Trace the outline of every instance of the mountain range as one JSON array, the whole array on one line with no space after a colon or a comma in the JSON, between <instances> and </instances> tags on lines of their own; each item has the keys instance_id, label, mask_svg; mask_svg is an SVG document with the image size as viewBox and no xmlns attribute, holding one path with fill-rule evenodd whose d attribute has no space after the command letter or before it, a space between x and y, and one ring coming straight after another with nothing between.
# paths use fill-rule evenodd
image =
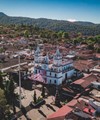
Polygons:
<instances>
[{"instance_id":1,"label":"mountain range","mask_svg":"<svg viewBox=\"0 0 100 120\"><path fill-rule=\"evenodd\" d=\"M97 24L90 22L76 21L78 22L70 22L66 20L67 21L63 20L55 20L44 18L39 18L37 19L25 17L15 17L9 16L5 14L2 12L0 12L0 24L3 25L18 24L32 25L36 26L40 28L43 28L56 31L74 32L77 33L75 32L80 32L85 35L96 35L100 34L100 24Z\"/></svg>"}]
</instances>

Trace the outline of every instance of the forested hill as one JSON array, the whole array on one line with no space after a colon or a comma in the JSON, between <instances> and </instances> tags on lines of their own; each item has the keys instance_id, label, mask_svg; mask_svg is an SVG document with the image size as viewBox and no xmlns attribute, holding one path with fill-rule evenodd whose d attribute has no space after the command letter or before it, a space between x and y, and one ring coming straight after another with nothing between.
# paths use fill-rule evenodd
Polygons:
<instances>
[{"instance_id":1,"label":"forested hill","mask_svg":"<svg viewBox=\"0 0 100 120\"><path fill-rule=\"evenodd\" d=\"M48 29L56 31L60 31L73 32L80 32L85 35L96 35L100 34L100 24L96 24L89 22L80 22L82 21L77 22L73 22L73 23L68 21L60 20L54 20L43 18L33 19L35 18L19 17L14 17L8 16L5 14L1 12L0 13L0 24L8 25L13 24L24 24L38 26L36 27Z\"/></svg>"}]
</instances>

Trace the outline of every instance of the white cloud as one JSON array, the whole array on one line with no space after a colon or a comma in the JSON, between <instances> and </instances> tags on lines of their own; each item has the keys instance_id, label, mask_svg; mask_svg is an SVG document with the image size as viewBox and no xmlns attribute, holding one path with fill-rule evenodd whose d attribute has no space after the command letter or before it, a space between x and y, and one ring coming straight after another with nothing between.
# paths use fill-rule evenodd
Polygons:
<instances>
[{"instance_id":1,"label":"white cloud","mask_svg":"<svg viewBox=\"0 0 100 120\"><path fill-rule=\"evenodd\" d=\"M78 20L75 19L66 19L70 22L74 22Z\"/></svg>"}]
</instances>

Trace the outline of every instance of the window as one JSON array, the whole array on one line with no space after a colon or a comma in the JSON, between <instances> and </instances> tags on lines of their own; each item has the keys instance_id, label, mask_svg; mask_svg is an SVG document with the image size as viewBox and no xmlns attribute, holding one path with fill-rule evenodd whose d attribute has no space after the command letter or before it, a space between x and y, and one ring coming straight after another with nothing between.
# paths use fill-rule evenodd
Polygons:
<instances>
[{"instance_id":1,"label":"window","mask_svg":"<svg viewBox=\"0 0 100 120\"><path fill-rule=\"evenodd\" d=\"M51 84L51 79L50 82Z\"/></svg>"},{"instance_id":2,"label":"window","mask_svg":"<svg viewBox=\"0 0 100 120\"><path fill-rule=\"evenodd\" d=\"M56 73L55 76L56 77L57 77Z\"/></svg>"},{"instance_id":3,"label":"window","mask_svg":"<svg viewBox=\"0 0 100 120\"><path fill-rule=\"evenodd\" d=\"M36 72L37 74L37 69Z\"/></svg>"},{"instance_id":4,"label":"window","mask_svg":"<svg viewBox=\"0 0 100 120\"><path fill-rule=\"evenodd\" d=\"M50 71L50 75L51 77L51 73Z\"/></svg>"},{"instance_id":5,"label":"window","mask_svg":"<svg viewBox=\"0 0 100 120\"><path fill-rule=\"evenodd\" d=\"M56 85L56 80L54 82Z\"/></svg>"}]
</instances>

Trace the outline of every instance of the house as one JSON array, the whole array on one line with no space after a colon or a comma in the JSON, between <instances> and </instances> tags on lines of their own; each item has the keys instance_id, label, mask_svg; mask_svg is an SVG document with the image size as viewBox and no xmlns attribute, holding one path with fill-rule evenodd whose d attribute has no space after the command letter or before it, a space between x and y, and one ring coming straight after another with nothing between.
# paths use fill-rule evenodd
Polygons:
<instances>
[{"instance_id":1,"label":"house","mask_svg":"<svg viewBox=\"0 0 100 120\"><path fill-rule=\"evenodd\" d=\"M91 71L98 63L92 60L78 60L74 62L74 67L79 70L87 73L90 73Z\"/></svg>"},{"instance_id":2,"label":"house","mask_svg":"<svg viewBox=\"0 0 100 120\"><path fill-rule=\"evenodd\" d=\"M76 100L74 99L62 107L54 113L48 116L47 119L48 120L70 120L68 119L73 120L92 120L92 117L96 110L88 103L82 100L78 100L80 99Z\"/></svg>"},{"instance_id":3,"label":"house","mask_svg":"<svg viewBox=\"0 0 100 120\"><path fill-rule=\"evenodd\" d=\"M73 82L70 84L73 85L75 87L76 85L76 89L80 89L81 90L82 89L83 90L89 87L90 85L91 87L91 83L97 81L98 79L95 75L91 74L87 75L89 76L84 77Z\"/></svg>"}]
</instances>

